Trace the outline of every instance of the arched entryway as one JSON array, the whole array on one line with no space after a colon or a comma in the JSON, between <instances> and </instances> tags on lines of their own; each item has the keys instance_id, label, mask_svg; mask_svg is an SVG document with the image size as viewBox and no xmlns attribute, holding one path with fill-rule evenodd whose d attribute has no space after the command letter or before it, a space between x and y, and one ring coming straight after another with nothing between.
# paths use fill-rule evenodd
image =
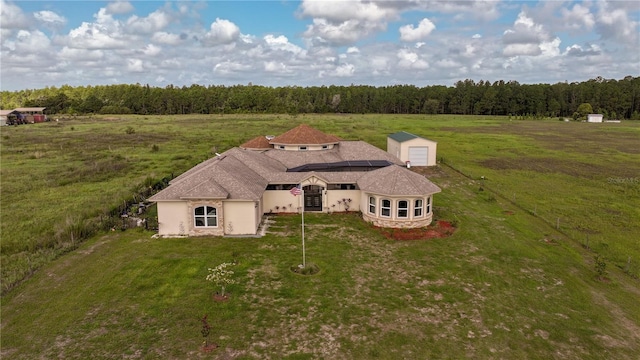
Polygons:
<instances>
[{"instance_id":1,"label":"arched entryway","mask_svg":"<svg viewBox=\"0 0 640 360\"><path fill-rule=\"evenodd\" d=\"M304 211L322 211L322 194L324 187L316 185L308 185L303 187L304 193Z\"/></svg>"}]
</instances>

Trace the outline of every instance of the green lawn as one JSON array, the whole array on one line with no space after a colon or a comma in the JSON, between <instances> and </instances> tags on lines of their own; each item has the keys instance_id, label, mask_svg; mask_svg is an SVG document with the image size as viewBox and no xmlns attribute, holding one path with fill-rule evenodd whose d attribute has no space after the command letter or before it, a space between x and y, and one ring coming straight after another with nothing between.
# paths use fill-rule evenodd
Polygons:
<instances>
[{"instance_id":1,"label":"green lawn","mask_svg":"<svg viewBox=\"0 0 640 360\"><path fill-rule=\"evenodd\" d=\"M637 282L613 268L607 281L597 281L588 253L537 219L502 201L487 201L485 194L476 192L476 185L449 169L432 172L432 179L445 189L437 198L435 211L439 219L455 220L459 228L450 238L401 242L389 240L354 214L305 215L307 261L319 265L321 272L311 277L291 273L290 266L301 263L300 216L278 216L264 238L207 238L153 239L150 232L134 230L103 233L82 244L79 249L52 262L2 299L2 355L17 359L48 358L80 359L91 358L330 358L335 359L462 358L599 359L603 358L635 359L640 348L640 310L637 306ZM229 285L230 301L215 302L211 296L217 289L204 279L210 266L233 261L237 284ZM211 353L202 353L201 318L206 314L212 327L208 340L220 346Z\"/></svg>"},{"instance_id":2,"label":"green lawn","mask_svg":"<svg viewBox=\"0 0 640 360\"><path fill-rule=\"evenodd\" d=\"M593 124L553 121L520 121L491 117L356 115L232 115L83 118L0 129L0 214L2 281L2 358L334 358L355 359L384 358L490 358L635 359L640 350L639 278L640 272L640 184L640 123ZM455 222L459 229L450 238L425 241L392 242L353 215L305 215L308 259L322 268L318 275L307 277L292 273L288 268L301 262L299 216L277 216L268 236L259 239L219 238L151 239L152 233L137 230L107 231L118 223L106 215L158 180L179 174L215 153L224 151L258 135L281 133L302 122L345 139L361 139L385 149L387 135L402 129L437 141L440 166L425 173L444 190L435 197L435 217ZM232 260L238 261L231 299L222 303L211 300L213 286L204 280L208 267ZM200 318L207 314L213 329L209 339L221 346L209 355L201 352ZM604 255L608 273L606 280L596 279L594 255Z\"/></svg>"}]
</instances>

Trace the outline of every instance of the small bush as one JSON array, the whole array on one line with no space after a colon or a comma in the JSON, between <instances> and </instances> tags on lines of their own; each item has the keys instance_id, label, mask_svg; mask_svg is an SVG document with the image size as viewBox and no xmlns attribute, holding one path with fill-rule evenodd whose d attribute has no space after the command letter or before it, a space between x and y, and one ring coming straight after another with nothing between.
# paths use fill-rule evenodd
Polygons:
<instances>
[{"instance_id":1,"label":"small bush","mask_svg":"<svg viewBox=\"0 0 640 360\"><path fill-rule=\"evenodd\" d=\"M135 134L135 129L133 127L129 126L125 129L125 133L128 134Z\"/></svg>"},{"instance_id":2,"label":"small bush","mask_svg":"<svg viewBox=\"0 0 640 360\"><path fill-rule=\"evenodd\" d=\"M151 150L151 152L158 152L159 150L159 146L157 144L153 144L155 145L152 145Z\"/></svg>"}]
</instances>

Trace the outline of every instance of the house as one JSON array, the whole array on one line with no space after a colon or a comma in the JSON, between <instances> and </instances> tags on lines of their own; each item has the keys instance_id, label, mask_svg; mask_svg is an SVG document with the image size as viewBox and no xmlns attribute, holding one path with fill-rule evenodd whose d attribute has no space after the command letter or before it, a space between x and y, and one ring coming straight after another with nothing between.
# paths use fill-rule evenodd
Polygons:
<instances>
[{"instance_id":1,"label":"house","mask_svg":"<svg viewBox=\"0 0 640 360\"><path fill-rule=\"evenodd\" d=\"M264 214L273 213L297 213L301 211L327 213L338 211L360 211L364 220L380 227L405 228L425 227L431 223L433 215L433 195L441 190L425 177L406 168L398 158L364 141L346 141L302 124L278 136L259 136L199 164L172 180L168 187L148 199L157 204L160 236L190 235L257 235Z\"/></svg>"},{"instance_id":2,"label":"house","mask_svg":"<svg viewBox=\"0 0 640 360\"><path fill-rule=\"evenodd\" d=\"M427 139L418 136L407 132L402 131L387 136L387 152L397 157L404 163L411 166L432 166L436 165L436 158L437 142Z\"/></svg>"},{"instance_id":3,"label":"house","mask_svg":"<svg viewBox=\"0 0 640 360\"><path fill-rule=\"evenodd\" d=\"M603 115L601 114L588 114L587 117L587 122L596 122L600 123L603 122Z\"/></svg>"},{"instance_id":4,"label":"house","mask_svg":"<svg viewBox=\"0 0 640 360\"><path fill-rule=\"evenodd\" d=\"M49 121L44 113L45 107L25 107L23 108L17 108L13 110L17 112L24 118L26 123L37 123L47 121Z\"/></svg>"},{"instance_id":5,"label":"house","mask_svg":"<svg viewBox=\"0 0 640 360\"><path fill-rule=\"evenodd\" d=\"M0 126L13 125L17 118L17 112L14 110L0 110Z\"/></svg>"}]
</instances>

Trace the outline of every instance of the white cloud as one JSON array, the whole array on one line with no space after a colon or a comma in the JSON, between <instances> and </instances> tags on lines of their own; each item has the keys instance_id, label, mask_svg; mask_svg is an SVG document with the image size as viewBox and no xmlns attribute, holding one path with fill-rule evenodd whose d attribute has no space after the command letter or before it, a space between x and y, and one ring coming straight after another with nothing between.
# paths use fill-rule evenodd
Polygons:
<instances>
[{"instance_id":1,"label":"white cloud","mask_svg":"<svg viewBox=\"0 0 640 360\"><path fill-rule=\"evenodd\" d=\"M30 22L28 17L24 13L21 8L12 3L8 2L4 0L0 0L0 25L3 30L26 29L29 27Z\"/></svg>"},{"instance_id":2,"label":"white cloud","mask_svg":"<svg viewBox=\"0 0 640 360\"><path fill-rule=\"evenodd\" d=\"M145 55L153 57L158 55L161 54L162 50L162 48L153 44L149 44L144 48L143 52Z\"/></svg>"},{"instance_id":3,"label":"white cloud","mask_svg":"<svg viewBox=\"0 0 640 360\"><path fill-rule=\"evenodd\" d=\"M240 35L240 31L239 27L229 20L217 18L210 26L210 31L206 33L203 39L203 44L212 46L225 44L229 44L237 40Z\"/></svg>"},{"instance_id":4,"label":"white cloud","mask_svg":"<svg viewBox=\"0 0 640 360\"><path fill-rule=\"evenodd\" d=\"M126 30L131 33L136 33L149 34L158 31L162 30L170 24L171 20L171 16L163 10L158 10L153 12L146 17L139 17L135 15L131 16L127 21Z\"/></svg>"},{"instance_id":5,"label":"white cloud","mask_svg":"<svg viewBox=\"0 0 640 360\"><path fill-rule=\"evenodd\" d=\"M68 46L76 48L93 49L111 49L126 48L130 46L130 40L126 38L122 32L122 25L106 12L106 8L101 8L98 13L94 15L96 22L92 23L87 22L83 22L78 28L72 29L69 33L67 38Z\"/></svg>"},{"instance_id":6,"label":"white cloud","mask_svg":"<svg viewBox=\"0 0 640 360\"><path fill-rule=\"evenodd\" d=\"M180 44L183 40L183 36L162 31L153 34L151 38L153 42L162 44L171 45L175 46Z\"/></svg>"},{"instance_id":7,"label":"white cloud","mask_svg":"<svg viewBox=\"0 0 640 360\"><path fill-rule=\"evenodd\" d=\"M420 22L418 26L414 28L414 24L410 24L400 27L399 31L401 35L400 39L405 42L413 42L425 39L436 27L428 18L423 18Z\"/></svg>"},{"instance_id":8,"label":"white cloud","mask_svg":"<svg viewBox=\"0 0 640 360\"><path fill-rule=\"evenodd\" d=\"M143 61L140 59L128 59L127 64L127 70L133 72L143 72L144 70Z\"/></svg>"},{"instance_id":9,"label":"white cloud","mask_svg":"<svg viewBox=\"0 0 640 360\"><path fill-rule=\"evenodd\" d=\"M51 11L45 10L46 11L41 11L34 13L34 18L40 22L50 24L57 26L66 24L66 19L62 16L61 16L56 13Z\"/></svg>"},{"instance_id":10,"label":"white cloud","mask_svg":"<svg viewBox=\"0 0 640 360\"><path fill-rule=\"evenodd\" d=\"M564 8L560 9L562 17L561 19L562 23L568 28L572 30L589 30L593 27L595 23L595 19L589 8L580 4L574 4L571 10Z\"/></svg>"},{"instance_id":11,"label":"white cloud","mask_svg":"<svg viewBox=\"0 0 640 360\"><path fill-rule=\"evenodd\" d=\"M598 12L596 29L603 39L608 40L614 40L634 46L636 51L638 46L639 36L639 22L631 19L628 11L624 8L616 8L612 9L609 3L605 1L599 3L600 7Z\"/></svg>"},{"instance_id":12,"label":"white cloud","mask_svg":"<svg viewBox=\"0 0 640 360\"><path fill-rule=\"evenodd\" d=\"M388 20L397 18L397 9L383 7L383 3L356 0L352 1L338 1L306 0L301 3L299 10L300 16L313 18L313 23L308 26L303 36L316 42L340 45L348 45L371 35L376 32L386 30Z\"/></svg>"},{"instance_id":13,"label":"white cloud","mask_svg":"<svg viewBox=\"0 0 640 360\"><path fill-rule=\"evenodd\" d=\"M130 13L130 12L134 11L134 7L132 5L129 1L116 1L108 4L106 8L106 12L109 14L113 14L113 15Z\"/></svg>"},{"instance_id":14,"label":"white cloud","mask_svg":"<svg viewBox=\"0 0 640 360\"><path fill-rule=\"evenodd\" d=\"M403 49L398 50L397 56L399 60L398 65L400 68L421 70L429 68L429 64L425 60L421 59L418 54L407 49Z\"/></svg>"},{"instance_id":15,"label":"white cloud","mask_svg":"<svg viewBox=\"0 0 640 360\"><path fill-rule=\"evenodd\" d=\"M343 64L340 64L333 68L334 69L320 71L317 76L321 78L328 77L336 77L340 78L347 77L352 77L355 72L355 66L352 64L347 63Z\"/></svg>"},{"instance_id":16,"label":"white cloud","mask_svg":"<svg viewBox=\"0 0 640 360\"><path fill-rule=\"evenodd\" d=\"M290 52L296 54L302 53L303 49L295 45L290 43L287 37L282 35L276 37L272 35L266 35L264 38L265 43L271 48L277 50L281 50Z\"/></svg>"},{"instance_id":17,"label":"white cloud","mask_svg":"<svg viewBox=\"0 0 640 360\"><path fill-rule=\"evenodd\" d=\"M532 18L528 17L523 10L518 16L514 23L513 27L504 31L502 38L503 43L506 44L502 54L508 57L521 55L534 56L541 54L542 50L540 46L544 42L552 40L549 35L541 24L536 24Z\"/></svg>"}]
</instances>

